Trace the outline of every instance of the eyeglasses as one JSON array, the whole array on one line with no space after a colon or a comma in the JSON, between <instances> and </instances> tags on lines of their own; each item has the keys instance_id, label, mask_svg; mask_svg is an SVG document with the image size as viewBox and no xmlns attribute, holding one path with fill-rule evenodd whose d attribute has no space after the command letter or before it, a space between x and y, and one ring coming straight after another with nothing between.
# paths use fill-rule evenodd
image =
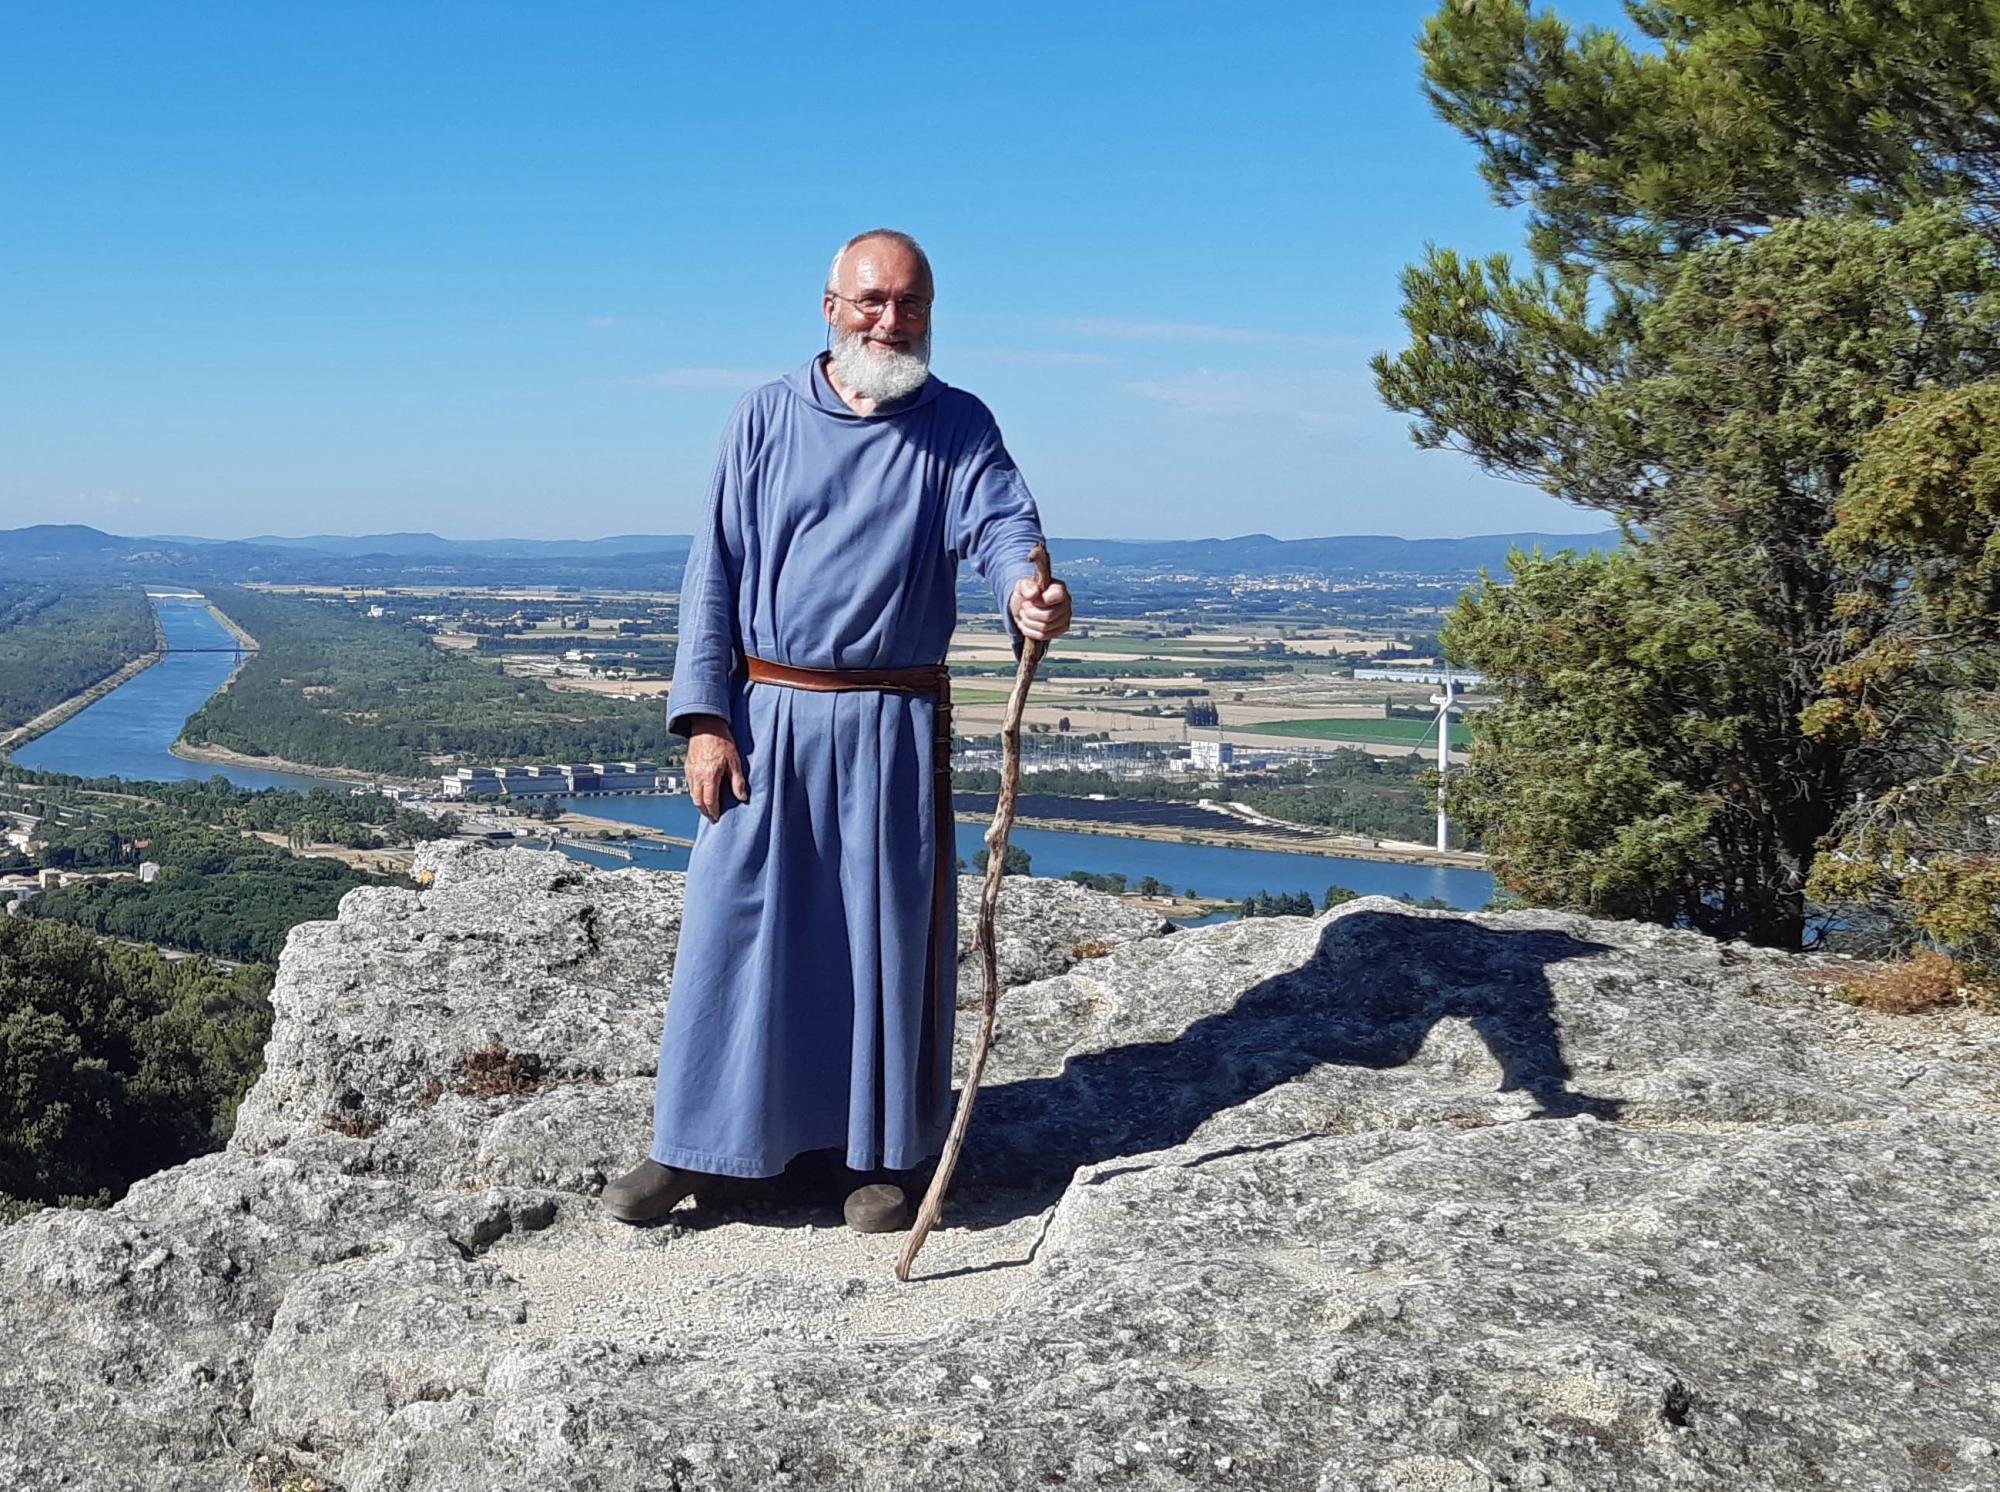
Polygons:
<instances>
[{"instance_id":1,"label":"eyeglasses","mask_svg":"<svg viewBox=\"0 0 2000 1492\"><path fill-rule=\"evenodd\" d=\"M931 297L909 295L893 298L871 294L855 298L829 292L836 299L852 306L869 321L879 320L893 303L901 317L908 319L923 319L929 315L933 302Z\"/></svg>"}]
</instances>

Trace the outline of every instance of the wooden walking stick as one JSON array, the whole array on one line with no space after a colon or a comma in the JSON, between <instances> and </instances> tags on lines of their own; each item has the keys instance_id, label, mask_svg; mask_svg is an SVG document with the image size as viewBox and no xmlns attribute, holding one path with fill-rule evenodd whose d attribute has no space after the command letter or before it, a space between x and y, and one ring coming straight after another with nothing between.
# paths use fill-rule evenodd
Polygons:
<instances>
[{"instance_id":1,"label":"wooden walking stick","mask_svg":"<svg viewBox=\"0 0 2000 1492\"><path fill-rule=\"evenodd\" d=\"M984 982L979 1028L958 1105L939 1163L896 1265L896 1278L907 1283L913 1262L938 1218L963 1146L994 1029L1000 992L995 947L994 921L1017 797L1020 773L1020 726L1026 700L1046 643L1025 638L1002 729L1002 773L993 821L985 833L987 861L978 914L976 947L982 959ZM1030 554L1039 588L1046 589L1053 579L1046 547L1037 542ZM949 802L936 805L936 812L949 813Z\"/></svg>"}]
</instances>

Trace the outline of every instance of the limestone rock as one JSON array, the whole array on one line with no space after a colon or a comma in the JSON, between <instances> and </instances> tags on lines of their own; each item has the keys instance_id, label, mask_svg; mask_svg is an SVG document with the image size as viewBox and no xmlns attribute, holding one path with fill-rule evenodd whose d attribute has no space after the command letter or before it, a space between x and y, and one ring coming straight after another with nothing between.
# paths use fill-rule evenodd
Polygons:
<instances>
[{"instance_id":1,"label":"limestone rock","mask_svg":"<svg viewBox=\"0 0 2000 1492\"><path fill-rule=\"evenodd\" d=\"M1826 995L1828 965L1651 928L1539 914L1457 916L1362 899L1317 919L1270 919L1177 933L1113 900L1055 882L1009 881L998 943L1011 980L959 1187L909 1286L892 1279L899 1238L849 1234L824 1202L786 1193L705 1196L651 1230L605 1220L590 1194L642 1145L681 892L678 876L588 870L547 854L428 851L422 889L353 892L335 922L296 929L281 967L269 1064L228 1150L146 1180L107 1213L41 1212L1 1231L0 1486L27 1489L321 1487L363 1492L477 1488L1023 1488L1097 1485L1330 1489L1988 1487L2000 1482L1999 1021L1967 1015L1874 1018Z\"/></svg>"}]
</instances>

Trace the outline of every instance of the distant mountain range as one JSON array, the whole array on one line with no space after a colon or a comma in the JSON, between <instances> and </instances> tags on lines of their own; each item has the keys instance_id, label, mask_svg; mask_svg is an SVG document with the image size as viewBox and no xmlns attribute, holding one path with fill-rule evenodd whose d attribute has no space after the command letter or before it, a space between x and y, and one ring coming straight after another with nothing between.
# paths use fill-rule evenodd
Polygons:
<instances>
[{"instance_id":1,"label":"distant mountain range","mask_svg":"<svg viewBox=\"0 0 2000 1492\"><path fill-rule=\"evenodd\" d=\"M261 582L306 584L561 585L662 589L676 586L690 544L688 536L618 536L595 541L449 540L427 533L220 540L180 535L130 537L111 535L83 525L39 525L0 532L0 577L189 582Z\"/></svg>"},{"instance_id":2,"label":"distant mountain range","mask_svg":"<svg viewBox=\"0 0 2000 1492\"><path fill-rule=\"evenodd\" d=\"M20 577L276 581L328 584L593 584L663 588L675 585L692 539L687 535L622 535L592 540L448 539L429 533L257 537L249 540L214 540L191 536L122 537L80 525L39 525L0 532L0 575ZM1283 540L1261 534L1225 539L1155 541L1052 539L1058 567L1090 565L1134 574L1188 574L1208 577L1309 572L1334 574L1461 575L1502 568L1510 548L1610 548L1620 537L1612 530L1580 535L1521 533L1418 540L1362 535Z\"/></svg>"},{"instance_id":3,"label":"distant mountain range","mask_svg":"<svg viewBox=\"0 0 2000 1492\"><path fill-rule=\"evenodd\" d=\"M1458 573L1501 568L1510 549L1607 549L1619 544L1618 530L1585 534L1514 533L1457 538L1412 540L1383 535L1355 535L1285 540L1262 534L1223 539L1151 541L1059 539L1050 542L1063 564L1091 562L1106 566L1210 575L1302 572L1427 574Z\"/></svg>"},{"instance_id":4,"label":"distant mountain range","mask_svg":"<svg viewBox=\"0 0 2000 1492\"><path fill-rule=\"evenodd\" d=\"M585 558L619 555L659 553L687 554L693 540L687 535L621 535L592 540L536 540L514 539L449 540L430 533L395 533L357 536L320 535L301 537L261 536L241 541L219 541L184 537L176 542L187 544L243 543L251 546L314 550L344 556L381 556L459 558L469 555L497 559Z\"/></svg>"}]
</instances>

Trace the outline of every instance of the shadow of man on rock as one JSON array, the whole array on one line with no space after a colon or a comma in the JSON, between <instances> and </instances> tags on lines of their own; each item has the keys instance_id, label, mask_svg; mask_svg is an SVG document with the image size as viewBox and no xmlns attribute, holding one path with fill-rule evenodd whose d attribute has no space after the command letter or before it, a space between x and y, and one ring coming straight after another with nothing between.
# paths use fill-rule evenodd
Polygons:
<instances>
[{"instance_id":1,"label":"shadow of man on rock","mask_svg":"<svg viewBox=\"0 0 2000 1492\"><path fill-rule=\"evenodd\" d=\"M1440 1018L1463 1017L1479 1033L1504 1072L1500 1089L1524 1091L1537 1101L1540 1117L1618 1116L1617 1102L1573 1092L1555 1024L1547 968L1554 963L1606 953L1609 948L1550 930L1493 930L1468 921L1360 909L1330 922L1305 963L1253 985L1227 1008L1196 1021L1175 1037L1074 1055L1058 1075L993 1085L980 1093L960 1175L969 1193L981 1195L976 1226L1043 1209L1060 1196L1078 1167L1181 1145L1208 1119L1328 1063L1384 1070L1409 1063ZM1329 1112L1325 1124L1339 1127L1344 1115Z\"/></svg>"}]
</instances>

